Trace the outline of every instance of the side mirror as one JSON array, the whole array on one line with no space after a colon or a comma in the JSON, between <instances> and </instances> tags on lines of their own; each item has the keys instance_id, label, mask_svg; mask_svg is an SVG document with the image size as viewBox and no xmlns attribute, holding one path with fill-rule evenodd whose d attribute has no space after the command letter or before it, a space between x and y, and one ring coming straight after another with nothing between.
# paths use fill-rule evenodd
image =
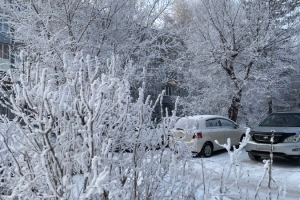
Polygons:
<instances>
[{"instance_id":1,"label":"side mirror","mask_svg":"<svg viewBox=\"0 0 300 200\"><path fill-rule=\"evenodd\" d=\"M234 126L235 129L239 128L239 126L240 125L236 124Z\"/></svg>"}]
</instances>

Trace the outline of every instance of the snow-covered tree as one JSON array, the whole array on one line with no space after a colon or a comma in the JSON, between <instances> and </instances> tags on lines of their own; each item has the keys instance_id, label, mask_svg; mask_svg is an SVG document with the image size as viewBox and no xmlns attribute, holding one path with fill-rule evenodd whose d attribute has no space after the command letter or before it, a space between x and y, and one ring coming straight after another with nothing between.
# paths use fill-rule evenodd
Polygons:
<instances>
[{"instance_id":1,"label":"snow-covered tree","mask_svg":"<svg viewBox=\"0 0 300 200\"><path fill-rule=\"evenodd\" d=\"M156 129L149 128L154 104L145 94L146 88L147 72L146 68L156 59L165 63L173 61L166 53L174 43L171 35L158 28L157 20L169 4L170 0L144 1L130 0L86 1L78 0L62 1L58 0L50 1L0 1L1 17L6 19L11 28L14 42L20 51L20 56L15 59L14 68L8 73L12 86L9 93L3 91L2 105L10 108L17 117L12 121L3 116L3 124L1 134L1 178L5 179L1 186L6 187L10 198L18 197L28 199L48 198L53 199L161 199L178 195L185 191L185 178L178 184L178 173L171 173L177 163L186 162L187 155L182 161L177 160L178 155L165 148L165 142L175 119L170 116L164 119ZM136 101L131 97L132 87L139 88ZM188 171L187 166L175 172Z\"/></svg>"},{"instance_id":2,"label":"snow-covered tree","mask_svg":"<svg viewBox=\"0 0 300 200\"><path fill-rule=\"evenodd\" d=\"M188 101L193 103L184 103L187 107L188 111L196 113L217 113L229 116L232 120L236 121L242 112L246 113L251 109L262 109L262 102L266 102L265 110L268 110L267 101L272 85L283 79L280 75L290 71L297 74L299 70L296 63L298 54L299 54L296 37L299 30L299 21L290 19L288 23L279 23L278 10L273 7L272 1L258 1L254 0L248 1L213 1L203 0L190 3L190 9L193 14L193 21L187 29L189 53L192 55L191 60L192 65L187 70L187 88L190 94ZM288 16L288 9L281 14L282 19ZM253 105L259 100L259 108L253 108L257 105ZM293 12L299 12L297 8Z\"/></svg>"},{"instance_id":3,"label":"snow-covered tree","mask_svg":"<svg viewBox=\"0 0 300 200\"><path fill-rule=\"evenodd\" d=\"M62 54L67 53L75 55L78 51L86 55L96 56L104 60L113 54L118 55L120 64L125 67L130 60L139 66L152 65L156 59L162 59L164 64L173 62L173 59L168 59L161 53L176 44L162 39L166 34L165 30L159 28L158 20L166 9L170 4L172 0L141 1L135 0L129 0L125 1L121 0L95 1L70 0L64 1L57 0L51 1L34 1L24 0L20 1L16 0L10 1L0 0L0 17L5 18L12 29L12 37L15 45L20 49L27 53L27 59L34 63L37 61L44 64L39 65L48 68L48 73L52 73L56 78L58 82L64 82L65 78L61 74L63 62ZM142 69L134 76L132 76L130 81L132 86L136 89L141 86L133 84L141 84L141 74ZM33 70L34 66L30 66L29 71Z\"/></svg>"}]
</instances>

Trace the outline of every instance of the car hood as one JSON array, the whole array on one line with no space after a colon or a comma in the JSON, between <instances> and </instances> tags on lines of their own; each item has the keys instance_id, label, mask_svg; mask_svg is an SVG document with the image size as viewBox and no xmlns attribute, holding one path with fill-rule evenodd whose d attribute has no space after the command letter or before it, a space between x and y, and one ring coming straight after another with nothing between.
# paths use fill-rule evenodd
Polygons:
<instances>
[{"instance_id":1,"label":"car hood","mask_svg":"<svg viewBox=\"0 0 300 200\"><path fill-rule=\"evenodd\" d=\"M300 127L264 127L258 126L254 128L250 131L253 132L262 132L269 133L273 130L276 134L276 132L285 133L300 133Z\"/></svg>"}]
</instances>

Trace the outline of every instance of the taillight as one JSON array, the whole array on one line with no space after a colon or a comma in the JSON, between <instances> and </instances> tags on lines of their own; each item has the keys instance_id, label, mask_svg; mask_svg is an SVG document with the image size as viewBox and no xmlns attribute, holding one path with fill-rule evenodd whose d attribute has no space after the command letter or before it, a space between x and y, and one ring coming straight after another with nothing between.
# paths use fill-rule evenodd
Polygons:
<instances>
[{"instance_id":1,"label":"taillight","mask_svg":"<svg viewBox=\"0 0 300 200\"><path fill-rule=\"evenodd\" d=\"M199 133L195 133L192 138L194 139L197 138L202 138L202 132L197 132Z\"/></svg>"}]
</instances>

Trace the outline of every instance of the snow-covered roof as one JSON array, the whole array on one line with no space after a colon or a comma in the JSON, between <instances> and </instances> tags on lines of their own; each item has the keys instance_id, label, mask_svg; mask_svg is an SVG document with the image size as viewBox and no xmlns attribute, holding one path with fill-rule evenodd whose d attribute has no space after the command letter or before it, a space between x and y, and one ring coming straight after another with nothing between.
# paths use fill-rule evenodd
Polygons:
<instances>
[{"instance_id":1,"label":"snow-covered roof","mask_svg":"<svg viewBox=\"0 0 300 200\"><path fill-rule=\"evenodd\" d=\"M225 117L218 115L193 115L195 116L190 116L184 117L182 118L194 119L195 120L204 119L219 118L225 118Z\"/></svg>"}]
</instances>

